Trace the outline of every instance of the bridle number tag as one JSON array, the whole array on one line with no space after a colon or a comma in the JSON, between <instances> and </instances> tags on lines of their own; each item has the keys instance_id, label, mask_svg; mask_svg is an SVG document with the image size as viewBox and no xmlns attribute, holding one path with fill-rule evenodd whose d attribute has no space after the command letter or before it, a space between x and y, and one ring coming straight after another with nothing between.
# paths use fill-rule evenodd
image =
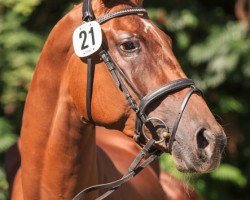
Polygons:
<instances>
[{"instance_id":1,"label":"bridle number tag","mask_svg":"<svg viewBox=\"0 0 250 200\"><path fill-rule=\"evenodd\" d=\"M76 28L73 34L73 44L74 50L76 55L80 57L86 57L93 54L94 53L99 50L100 47L102 43L102 32L101 27L99 23L95 21L90 21L92 22L86 22Z\"/></svg>"}]
</instances>

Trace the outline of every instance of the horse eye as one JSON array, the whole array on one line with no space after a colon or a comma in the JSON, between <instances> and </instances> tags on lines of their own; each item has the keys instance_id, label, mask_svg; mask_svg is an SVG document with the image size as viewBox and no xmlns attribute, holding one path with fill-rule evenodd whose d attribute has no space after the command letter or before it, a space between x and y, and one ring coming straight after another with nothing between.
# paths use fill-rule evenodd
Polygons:
<instances>
[{"instance_id":1,"label":"horse eye","mask_svg":"<svg viewBox=\"0 0 250 200\"><path fill-rule=\"evenodd\" d=\"M131 53L134 52L139 49L139 44L135 42L131 41L126 41L128 42L125 42L120 45L120 49L125 52Z\"/></svg>"}]
</instances>

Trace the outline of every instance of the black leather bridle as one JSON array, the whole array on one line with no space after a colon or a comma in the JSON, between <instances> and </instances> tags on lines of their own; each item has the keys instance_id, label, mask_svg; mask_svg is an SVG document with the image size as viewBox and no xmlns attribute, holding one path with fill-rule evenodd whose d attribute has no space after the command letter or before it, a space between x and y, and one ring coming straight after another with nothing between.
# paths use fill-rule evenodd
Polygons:
<instances>
[{"instance_id":1,"label":"black leather bridle","mask_svg":"<svg viewBox=\"0 0 250 200\"><path fill-rule=\"evenodd\" d=\"M95 200L102 200L113 192L123 184L139 173L143 169L158 157L163 152L156 148L154 144L163 142L168 139L168 152L171 153L172 147L178 127L180 121L185 108L192 94L195 92L202 93L195 85L191 79L184 78L173 81L157 89L142 97L118 65L115 63L104 44L102 44L99 55L106 65L119 89L124 93L129 104L136 114L135 137L136 142L143 146L140 152L130 166L126 174L119 180L109 183L91 186L83 190L74 197L73 200L79 200L88 193L97 190L109 190ZM146 112L151 104L155 102L160 98L177 92L186 88L190 88L186 94L183 100L174 122L172 131L170 131L164 121L157 117L148 117ZM125 9L107 14L96 20L92 9L91 0L83 0L83 21L87 22L95 20L100 24L104 23L114 18L133 14L140 15L146 15L147 13L144 8L136 7ZM94 124L91 113L91 107L92 89L94 73L94 66L90 55L87 59L87 82L86 103L88 120ZM168 132L169 134L158 140L157 136L157 129L152 122L155 120L160 122ZM140 101L139 107L127 88L127 86L130 88ZM144 126L147 127L153 138L149 138L144 132Z\"/></svg>"}]
</instances>

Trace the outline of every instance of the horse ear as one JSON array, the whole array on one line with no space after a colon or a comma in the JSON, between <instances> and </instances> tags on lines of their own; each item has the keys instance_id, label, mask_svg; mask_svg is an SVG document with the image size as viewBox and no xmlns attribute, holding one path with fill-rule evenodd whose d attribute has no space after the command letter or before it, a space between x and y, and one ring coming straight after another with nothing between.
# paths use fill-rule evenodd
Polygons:
<instances>
[{"instance_id":1,"label":"horse ear","mask_svg":"<svg viewBox=\"0 0 250 200\"><path fill-rule=\"evenodd\" d=\"M143 0L135 0L136 5L142 6L143 4Z\"/></svg>"}]
</instances>

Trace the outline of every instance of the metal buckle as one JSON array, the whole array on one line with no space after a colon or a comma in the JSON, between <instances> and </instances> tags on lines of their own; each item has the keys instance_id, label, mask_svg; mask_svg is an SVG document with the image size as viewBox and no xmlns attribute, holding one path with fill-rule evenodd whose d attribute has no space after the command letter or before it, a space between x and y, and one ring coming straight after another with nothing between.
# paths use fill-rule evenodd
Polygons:
<instances>
[{"instance_id":1,"label":"metal buckle","mask_svg":"<svg viewBox=\"0 0 250 200\"><path fill-rule=\"evenodd\" d=\"M162 142L166 139L171 137L171 133L170 133L169 129L166 124L163 120L157 117L149 117L151 118L147 118L145 122L145 123L143 123L142 129L142 133L144 137L145 137L148 142L151 138L148 138L148 137L145 133L144 131L146 127L146 123L152 121L150 122L152 123L153 121L157 121L161 123L159 124L165 126L162 128L166 129L165 133L164 131L162 136L163 138L159 140L157 140L156 139L155 144L158 144Z\"/></svg>"}]
</instances>

